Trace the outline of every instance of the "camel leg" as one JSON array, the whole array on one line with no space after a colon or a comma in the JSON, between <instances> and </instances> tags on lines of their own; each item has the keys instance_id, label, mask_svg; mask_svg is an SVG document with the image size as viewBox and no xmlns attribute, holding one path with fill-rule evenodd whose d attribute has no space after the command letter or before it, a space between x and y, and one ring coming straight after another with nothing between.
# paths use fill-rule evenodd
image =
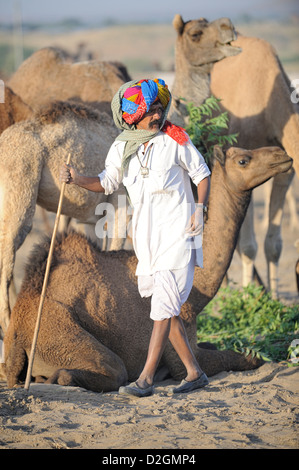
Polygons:
<instances>
[{"instance_id":1,"label":"camel leg","mask_svg":"<svg viewBox=\"0 0 299 470\"><path fill-rule=\"evenodd\" d=\"M196 357L201 367L209 377L224 371L238 371L251 370L256 368L262 365L263 361L255 356L242 354L231 350L218 350L204 349L198 347L196 352L195 350Z\"/></svg>"},{"instance_id":2,"label":"camel leg","mask_svg":"<svg viewBox=\"0 0 299 470\"><path fill-rule=\"evenodd\" d=\"M268 280L268 287L274 298L278 298L278 264L282 248L281 227L283 214L283 210L286 194L294 176L294 170L292 169L287 172L280 174L274 177L270 201L269 214L269 224L264 244L264 248L267 262Z\"/></svg>"},{"instance_id":3,"label":"camel leg","mask_svg":"<svg viewBox=\"0 0 299 470\"><path fill-rule=\"evenodd\" d=\"M16 251L20 248L28 234L32 228L33 221L36 204L36 193L32 187L32 193L30 190L22 199L19 204L16 204L14 199L10 197L10 191L5 192L2 208L5 208L0 215L0 294L0 326L2 330L0 335L4 335L8 327L10 317L9 290L12 278L15 261Z\"/></svg>"},{"instance_id":4,"label":"camel leg","mask_svg":"<svg viewBox=\"0 0 299 470\"><path fill-rule=\"evenodd\" d=\"M262 365L263 361L255 356L242 354L231 350L222 350L212 349L211 346L201 348L196 345L192 347L195 356L202 370L210 377L224 371L238 371L251 370L257 368ZM174 350L168 345L163 356L163 363L167 368L171 376L174 380L180 380L186 377L186 371L183 365L179 360Z\"/></svg>"},{"instance_id":5,"label":"camel leg","mask_svg":"<svg viewBox=\"0 0 299 470\"><path fill-rule=\"evenodd\" d=\"M264 191L264 211L262 225L265 230L268 228L269 218L269 210L270 204L271 194L273 183L273 178L270 179L270 180L265 183L264 183L263 187Z\"/></svg>"},{"instance_id":6,"label":"camel leg","mask_svg":"<svg viewBox=\"0 0 299 470\"><path fill-rule=\"evenodd\" d=\"M211 344L205 344L197 343L196 323L183 322L184 323L191 348L198 363L207 376L212 376L224 371L235 371L252 370L262 365L263 361L256 357L252 357L252 354L246 355L230 350L218 350L217 347ZM186 374L185 368L171 344L169 342L166 347L163 356L163 364L168 370L173 379L178 380L185 378Z\"/></svg>"},{"instance_id":7,"label":"camel leg","mask_svg":"<svg viewBox=\"0 0 299 470\"><path fill-rule=\"evenodd\" d=\"M291 230L295 232L299 229L299 220L296 203L296 197L294 193L294 188L292 183L286 193L286 200L288 204L289 208L290 216L290 223L289 225Z\"/></svg>"},{"instance_id":8,"label":"camel leg","mask_svg":"<svg viewBox=\"0 0 299 470\"><path fill-rule=\"evenodd\" d=\"M68 343L71 345L76 343L76 349L71 352L71 364L68 366L64 366L56 370L45 382L49 384L57 384L65 386L77 386L97 392L106 392L116 390L127 382L128 378L126 369L124 363L118 356L95 339L92 335L85 331L81 330L79 342L73 342L71 333L69 334ZM42 372L40 375L44 375Z\"/></svg>"},{"instance_id":9,"label":"camel leg","mask_svg":"<svg viewBox=\"0 0 299 470\"><path fill-rule=\"evenodd\" d=\"M253 282L254 272L254 262L256 257L257 251L257 244L254 231L254 212L253 201L251 200L243 223L240 231L237 249L241 257L243 269L243 285L244 287Z\"/></svg>"},{"instance_id":10,"label":"camel leg","mask_svg":"<svg viewBox=\"0 0 299 470\"><path fill-rule=\"evenodd\" d=\"M6 377L7 383L8 388L11 388L18 384L20 375L24 368L26 360L26 354L25 350L21 341L19 341L18 336L15 332L11 323L4 338L4 348L5 358L4 369Z\"/></svg>"}]
</instances>

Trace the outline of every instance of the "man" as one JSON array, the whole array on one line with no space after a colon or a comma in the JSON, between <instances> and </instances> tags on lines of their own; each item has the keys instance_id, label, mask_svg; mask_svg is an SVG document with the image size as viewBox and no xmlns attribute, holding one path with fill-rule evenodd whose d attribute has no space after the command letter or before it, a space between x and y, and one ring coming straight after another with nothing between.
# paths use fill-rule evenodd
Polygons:
<instances>
[{"instance_id":1,"label":"man","mask_svg":"<svg viewBox=\"0 0 299 470\"><path fill-rule=\"evenodd\" d=\"M151 395L154 389L153 384L154 376L168 339L172 344L186 368L187 375L180 385L173 389L173 393L186 392L205 386L209 383L207 377L201 369L190 347L182 320L179 316L182 304L187 300L192 287L195 265L202 266L201 236L203 228L203 211L208 199L210 180L210 172L201 155L193 145L183 128L172 125L166 118L171 104L171 95L163 79L130 81L121 87L111 102L115 125L123 131L111 146L106 159L105 170L96 177L88 177L79 174L70 166L65 165L61 172L61 179L67 183L75 184L88 190L110 194L117 189L122 181L126 188L133 208L132 229L132 239L138 262L137 271L139 291L142 297L152 296L150 317L154 322L146 361L144 368L136 382L119 388L119 392L141 397ZM191 187L190 177L197 186L198 204L195 205Z\"/></svg>"}]
</instances>

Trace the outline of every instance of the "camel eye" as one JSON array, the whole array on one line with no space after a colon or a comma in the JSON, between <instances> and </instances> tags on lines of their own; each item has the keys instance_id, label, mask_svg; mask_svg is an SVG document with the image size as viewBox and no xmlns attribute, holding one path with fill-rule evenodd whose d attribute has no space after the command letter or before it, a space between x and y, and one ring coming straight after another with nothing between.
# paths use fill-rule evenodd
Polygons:
<instances>
[{"instance_id":1,"label":"camel eye","mask_svg":"<svg viewBox=\"0 0 299 470\"><path fill-rule=\"evenodd\" d=\"M195 42L199 42L203 33L203 31L199 31L197 32L189 35L191 36L191 40Z\"/></svg>"},{"instance_id":2,"label":"camel eye","mask_svg":"<svg viewBox=\"0 0 299 470\"><path fill-rule=\"evenodd\" d=\"M249 159L245 158L242 158L242 159L238 161L238 164L243 167L247 165L249 163Z\"/></svg>"}]
</instances>

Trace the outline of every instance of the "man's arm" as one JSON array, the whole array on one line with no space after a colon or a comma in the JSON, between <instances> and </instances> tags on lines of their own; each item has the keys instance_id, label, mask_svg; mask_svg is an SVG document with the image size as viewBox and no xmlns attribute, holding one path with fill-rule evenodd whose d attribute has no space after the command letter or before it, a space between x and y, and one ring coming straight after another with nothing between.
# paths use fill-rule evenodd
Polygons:
<instances>
[{"instance_id":1,"label":"man's arm","mask_svg":"<svg viewBox=\"0 0 299 470\"><path fill-rule=\"evenodd\" d=\"M200 204L207 205L208 200L209 196L210 188L210 176L209 176L200 181L200 182L197 186L198 203Z\"/></svg>"},{"instance_id":2,"label":"man's arm","mask_svg":"<svg viewBox=\"0 0 299 470\"><path fill-rule=\"evenodd\" d=\"M105 190L101 184L100 180L98 176L92 177L81 175L70 165L65 164L61 169L60 174L60 180L68 184L74 184L93 192L105 192Z\"/></svg>"},{"instance_id":3,"label":"man's arm","mask_svg":"<svg viewBox=\"0 0 299 470\"><path fill-rule=\"evenodd\" d=\"M194 236L201 234L203 230L203 221L204 223L203 212L204 207L207 204L210 190L210 175L202 180L200 182L197 186L198 201L195 211L192 215L188 225L186 229L187 232Z\"/></svg>"}]
</instances>

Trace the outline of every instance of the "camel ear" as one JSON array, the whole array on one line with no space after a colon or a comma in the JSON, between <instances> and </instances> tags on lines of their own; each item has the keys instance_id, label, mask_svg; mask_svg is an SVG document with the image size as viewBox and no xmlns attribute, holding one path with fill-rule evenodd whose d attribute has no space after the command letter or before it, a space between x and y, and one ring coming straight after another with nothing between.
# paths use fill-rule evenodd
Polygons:
<instances>
[{"instance_id":1,"label":"camel ear","mask_svg":"<svg viewBox=\"0 0 299 470\"><path fill-rule=\"evenodd\" d=\"M177 33L181 35L183 31L185 23L184 22L181 15L177 14L176 14L173 20L173 24L172 22L174 28L177 32Z\"/></svg>"},{"instance_id":2,"label":"camel ear","mask_svg":"<svg viewBox=\"0 0 299 470\"><path fill-rule=\"evenodd\" d=\"M213 151L213 155L214 159L216 159L223 167L225 164L225 155L222 150L220 146L216 145L215 144Z\"/></svg>"}]
</instances>

